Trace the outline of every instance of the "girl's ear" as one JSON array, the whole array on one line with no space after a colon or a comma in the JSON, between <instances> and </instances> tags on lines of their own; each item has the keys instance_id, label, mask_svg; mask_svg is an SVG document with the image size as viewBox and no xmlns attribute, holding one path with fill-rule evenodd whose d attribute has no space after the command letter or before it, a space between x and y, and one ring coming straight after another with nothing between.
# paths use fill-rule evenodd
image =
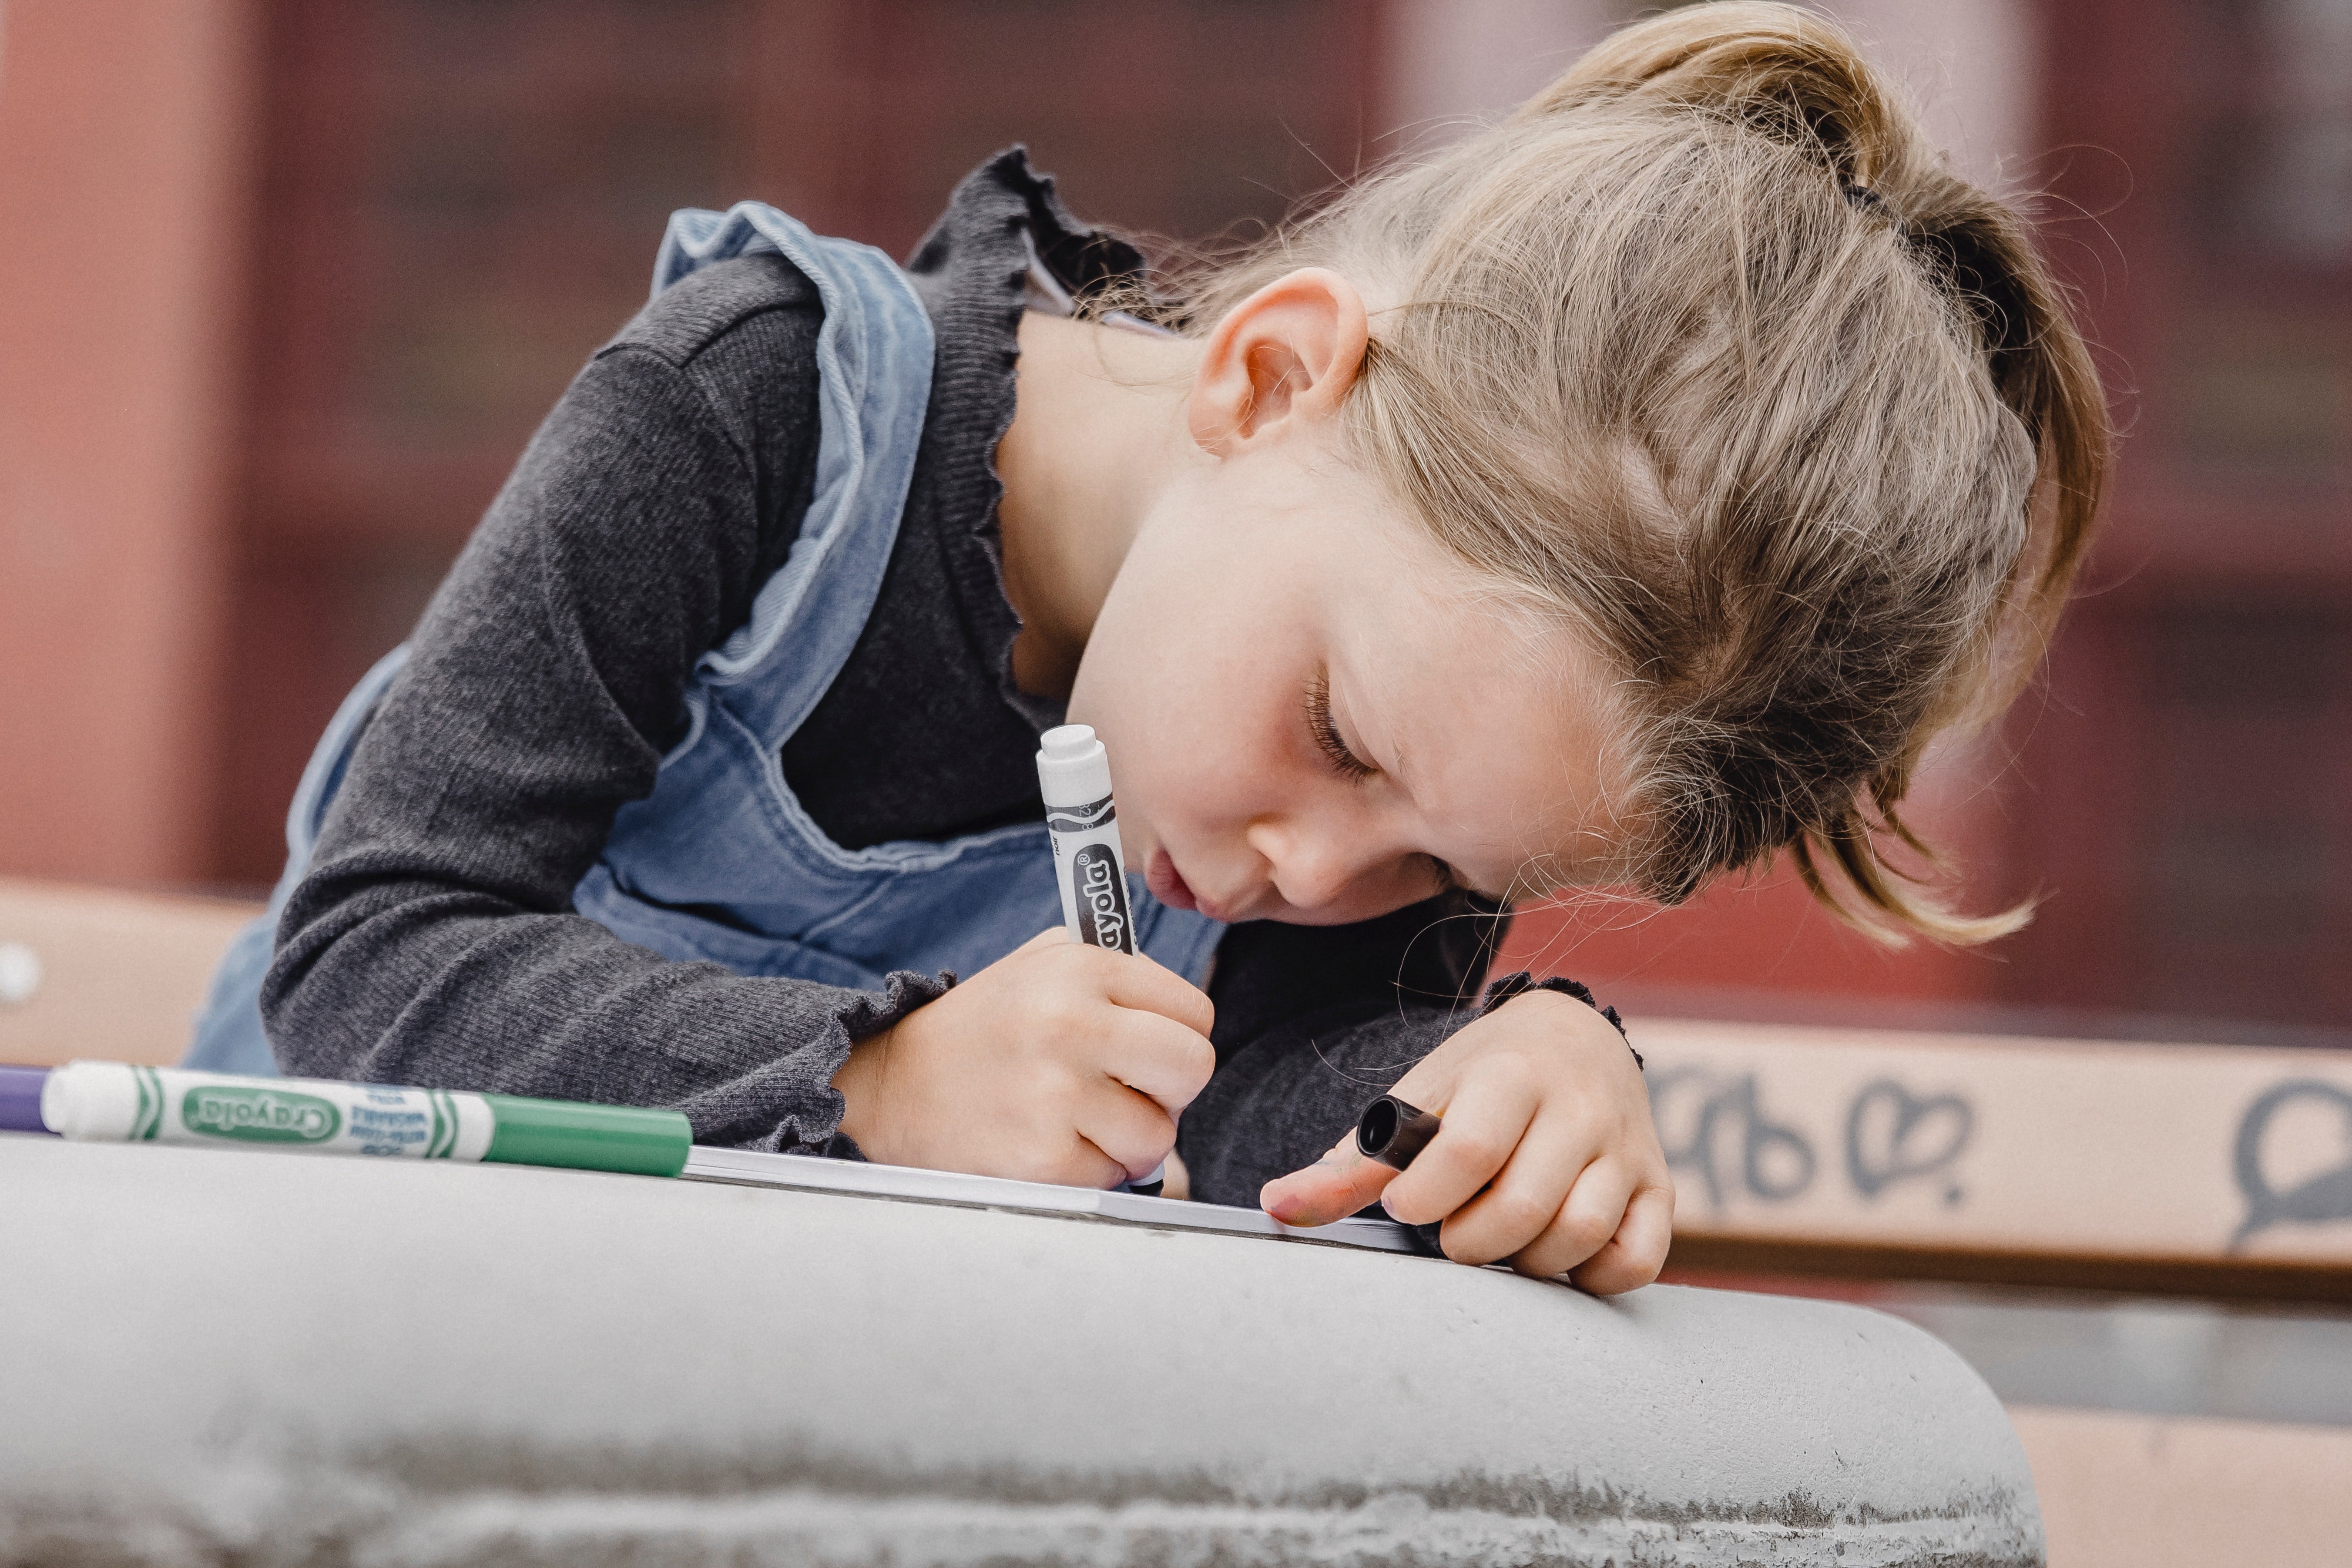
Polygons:
<instances>
[{"instance_id":1,"label":"girl's ear","mask_svg":"<svg viewBox=\"0 0 2352 1568\"><path fill-rule=\"evenodd\" d=\"M1292 272L1263 287L1233 309L1208 336L1187 404L1188 428L1202 449L1220 457L1236 453L1289 426L1327 417L1337 411L1360 370L1370 331L1363 298L1345 278L1325 268L1307 268Z\"/></svg>"}]
</instances>

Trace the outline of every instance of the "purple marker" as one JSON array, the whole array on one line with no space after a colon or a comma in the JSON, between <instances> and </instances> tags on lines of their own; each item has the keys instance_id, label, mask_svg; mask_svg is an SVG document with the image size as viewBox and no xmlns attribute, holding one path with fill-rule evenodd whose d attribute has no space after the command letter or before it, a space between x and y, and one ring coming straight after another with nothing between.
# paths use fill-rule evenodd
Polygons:
<instances>
[{"instance_id":1,"label":"purple marker","mask_svg":"<svg viewBox=\"0 0 2352 1568\"><path fill-rule=\"evenodd\" d=\"M41 1095L51 1068L0 1066L0 1131L47 1133L50 1131L40 1113Z\"/></svg>"}]
</instances>

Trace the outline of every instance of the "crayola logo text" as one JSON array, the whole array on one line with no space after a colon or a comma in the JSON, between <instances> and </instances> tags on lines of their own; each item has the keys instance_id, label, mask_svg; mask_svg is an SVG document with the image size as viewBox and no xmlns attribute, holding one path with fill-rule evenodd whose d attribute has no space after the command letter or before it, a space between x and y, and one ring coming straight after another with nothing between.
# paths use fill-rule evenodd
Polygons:
<instances>
[{"instance_id":1,"label":"crayola logo text","mask_svg":"<svg viewBox=\"0 0 2352 1568\"><path fill-rule=\"evenodd\" d=\"M1097 844L1083 846L1072 858L1071 873L1085 940L1091 944L1115 951L1132 951L1129 936L1130 919L1125 887L1115 855L1108 846Z\"/></svg>"},{"instance_id":2,"label":"crayola logo text","mask_svg":"<svg viewBox=\"0 0 2352 1568\"><path fill-rule=\"evenodd\" d=\"M190 1131L203 1135L246 1142L278 1143L316 1143L332 1138L341 1128L341 1117L332 1102L318 1097L274 1089L210 1086L189 1089L182 1103L182 1121Z\"/></svg>"}]
</instances>

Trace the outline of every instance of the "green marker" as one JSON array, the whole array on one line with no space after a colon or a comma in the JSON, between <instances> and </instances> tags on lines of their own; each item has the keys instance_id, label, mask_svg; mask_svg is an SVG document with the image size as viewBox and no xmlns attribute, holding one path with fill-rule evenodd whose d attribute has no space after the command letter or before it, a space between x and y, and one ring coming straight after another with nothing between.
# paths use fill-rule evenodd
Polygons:
<instances>
[{"instance_id":1,"label":"green marker","mask_svg":"<svg viewBox=\"0 0 2352 1568\"><path fill-rule=\"evenodd\" d=\"M40 1095L40 1116L49 1130L68 1139L103 1142L221 1142L267 1148L385 1157L508 1163L674 1177L683 1170L692 1143L688 1121L678 1111L325 1080L262 1079L79 1060L49 1073Z\"/></svg>"}]
</instances>

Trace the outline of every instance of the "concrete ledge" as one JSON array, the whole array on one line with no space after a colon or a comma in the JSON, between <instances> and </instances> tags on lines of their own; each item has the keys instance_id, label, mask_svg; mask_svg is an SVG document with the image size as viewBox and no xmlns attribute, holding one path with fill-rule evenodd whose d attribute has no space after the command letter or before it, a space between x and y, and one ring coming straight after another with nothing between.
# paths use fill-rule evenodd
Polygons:
<instances>
[{"instance_id":1,"label":"concrete ledge","mask_svg":"<svg viewBox=\"0 0 2352 1568\"><path fill-rule=\"evenodd\" d=\"M2039 1564L2041 1531L2022 1449L1989 1390L1938 1342L1891 1318L1843 1305L1662 1287L1607 1303L1554 1286L1415 1258L906 1202L506 1167L425 1166L236 1152L79 1145L0 1134L0 1184L11 1208L0 1330L0 1563L1406 1563Z\"/></svg>"}]
</instances>

